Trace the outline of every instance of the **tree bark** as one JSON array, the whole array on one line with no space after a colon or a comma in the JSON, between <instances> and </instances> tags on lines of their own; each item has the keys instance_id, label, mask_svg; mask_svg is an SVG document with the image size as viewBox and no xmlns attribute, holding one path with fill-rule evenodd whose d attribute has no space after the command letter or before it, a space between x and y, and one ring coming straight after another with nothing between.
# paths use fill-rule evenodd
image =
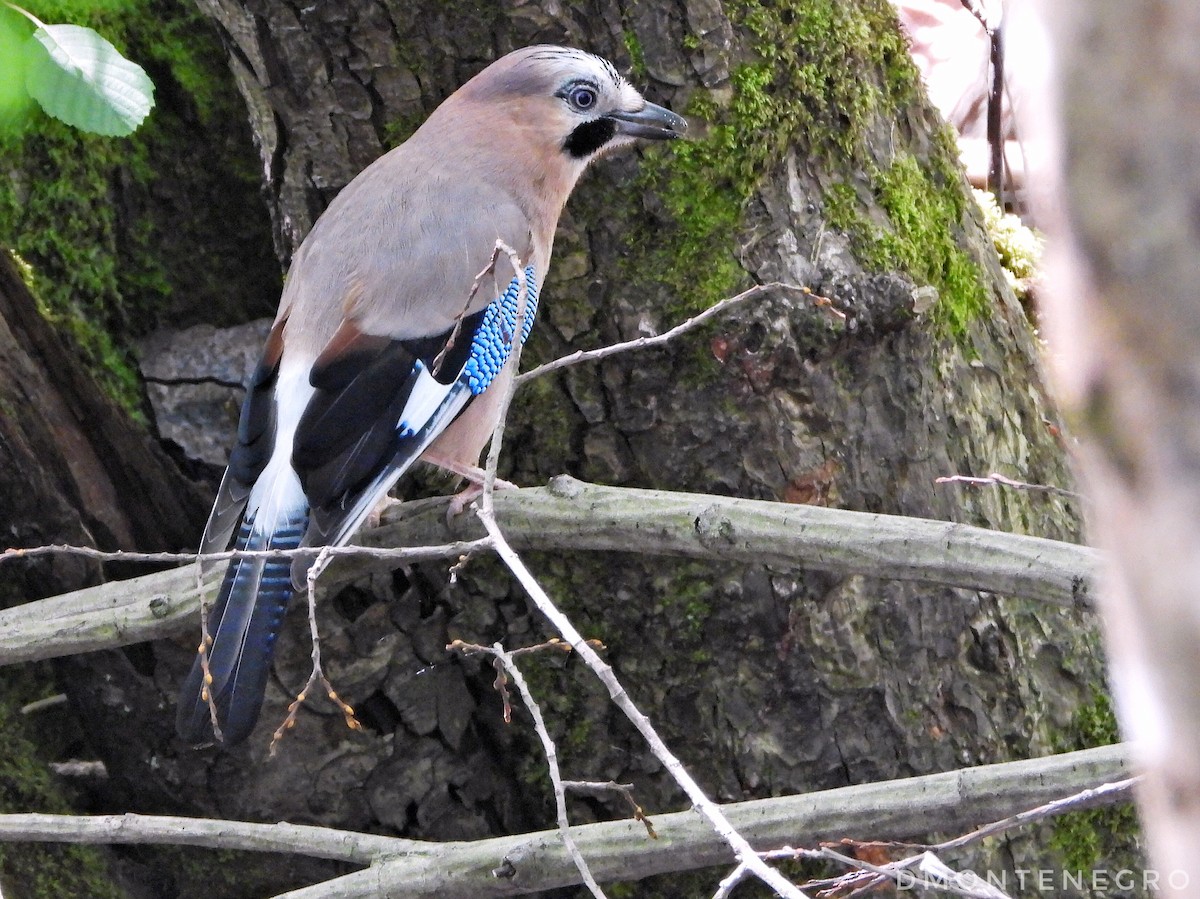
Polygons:
<instances>
[{"instance_id":1,"label":"tree bark","mask_svg":"<svg viewBox=\"0 0 1200 899\"><path fill-rule=\"evenodd\" d=\"M185 479L150 436L98 388L77 363L77 356L39 312L36 303L7 250L0 253L0 417L0 506L6 546L34 546L61 543L108 549L175 550L192 545L197 524L203 521L206 503L203 490ZM75 557L53 556L45 559L5 563L4 606L80 588L95 582L102 575L98 566Z\"/></svg>"},{"instance_id":2,"label":"tree bark","mask_svg":"<svg viewBox=\"0 0 1200 899\"><path fill-rule=\"evenodd\" d=\"M176 550L191 544L205 512L203 491L184 477L149 434L104 394L80 364L78 351L66 343L40 313L7 249L0 248L0 530L6 548L62 543L112 550L153 549ZM67 811L63 790L45 771L45 751L78 741L79 723L65 715L41 715L35 724L17 712L27 688L57 680L70 697L75 715L106 686L97 669L106 674L108 691L101 701L111 702L134 665L123 651L108 651L88 658L57 661L53 670L6 677L0 685L0 729L5 747L3 810ZM60 895L117 896L95 854L17 846L4 848L5 882L29 897L46 895L47 884ZM101 565L74 557L58 555L26 560L6 559L0 566L0 603L5 608L145 570L143 566ZM114 775L124 770L120 759L145 760L129 750L147 734L163 731L150 720L150 728L96 735L100 742L121 751L112 754ZM125 707L125 724L159 706L158 693Z\"/></svg>"},{"instance_id":3,"label":"tree bark","mask_svg":"<svg viewBox=\"0 0 1200 899\"><path fill-rule=\"evenodd\" d=\"M1059 495L935 486L936 476L1003 471L1027 481L1070 486L1056 423L1042 393L1031 327L1003 281L942 128L926 103L885 0L783 4L689 2L352 2L301 7L264 0L199 0L222 29L262 154L278 250L286 259L330 199L367 163L406 135L455 87L508 49L536 42L574 43L613 59L655 101L700 118L695 142L605 161L582 184L563 221L529 362L663 329L747 282L790 281L811 287L848 316L839 326L807 299L773 296L665 347L569 370L523 389L510 430L506 478L533 484L564 472L588 480L944 519L1060 539L1078 537L1075 501ZM669 563L616 553L601 558L531 554L532 565L587 635L601 638L623 682L711 794L724 802L939 771L1076 746L1079 713L1101 702L1102 671L1090 615L977 592L837 575L781 573L764 565ZM173 787L212 813L454 840L538 828L551 819L539 751L524 726L503 727L489 667L448 657L450 638L517 647L546 636L503 571L475 560L451 587L443 565L374 577L344 590L321 619L327 671L368 728L348 735L336 710L317 701L268 765L267 738L309 670L304 611L289 615L259 734L231 754L181 752L168 762ZM568 663L527 662L569 777L633 781L644 808L668 810L680 797L594 683ZM195 639L158 644L157 685L170 692L195 651ZM979 865L1018 865L1046 851L1019 839ZM576 821L624 813L591 801L571 805ZM639 893L678 895L677 881Z\"/></svg>"}]
</instances>

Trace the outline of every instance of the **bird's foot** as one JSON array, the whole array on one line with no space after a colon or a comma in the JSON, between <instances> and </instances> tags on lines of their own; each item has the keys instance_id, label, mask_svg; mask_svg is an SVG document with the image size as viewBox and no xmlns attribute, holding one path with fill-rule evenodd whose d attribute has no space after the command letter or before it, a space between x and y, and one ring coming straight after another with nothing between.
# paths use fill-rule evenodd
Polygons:
<instances>
[{"instance_id":1,"label":"bird's foot","mask_svg":"<svg viewBox=\"0 0 1200 899\"><path fill-rule=\"evenodd\" d=\"M378 527L389 509L402 504L402 501L395 498L389 495L385 495L375 506L367 516L363 525L363 529L372 529Z\"/></svg>"},{"instance_id":2,"label":"bird's foot","mask_svg":"<svg viewBox=\"0 0 1200 899\"><path fill-rule=\"evenodd\" d=\"M463 490L451 497L450 503L447 512L447 522L450 522L461 513L484 492L482 480L477 483L473 481ZM494 483L495 489L519 489L517 485L502 479L497 478Z\"/></svg>"},{"instance_id":3,"label":"bird's foot","mask_svg":"<svg viewBox=\"0 0 1200 899\"><path fill-rule=\"evenodd\" d=\"M467 487L451 498L447 514L448 523L463 512L469 504L482 495L486 472L477 466L462 463L454 459L431 455L427 451L422 457L423 461L463 478L469 482ZM518 485L497 477L494 482L495 489L518 489Z\"/></svg>"},{"instance_id":4,"label":"bird's foot","mask_svg":"<svg viewBox=\"0 0 1200 899\"><path fill-rule=\"evenodd\" d=\"M483 484L471 483L463 490L451 497L446 514L446 518L448 525L455 518L463 513L468 505L483 494Z\"/></svg>"}]
</instances>

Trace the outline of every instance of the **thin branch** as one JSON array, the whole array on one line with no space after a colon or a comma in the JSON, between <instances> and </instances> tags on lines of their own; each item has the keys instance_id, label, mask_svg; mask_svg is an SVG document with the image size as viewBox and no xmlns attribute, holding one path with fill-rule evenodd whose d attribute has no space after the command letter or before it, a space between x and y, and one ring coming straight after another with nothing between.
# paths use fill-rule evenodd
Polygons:
<instances>
[{"instance_id":1,"label":"thin branch","mask_svg":"<svg viewBox=\"0 0 1200 899\"><path fill-rule=\"evenodd\" d=\"M806 569L914 581L1022 597L1067 606L1088 605L1099 554L1089 547L946 522L844 511L815 506L590 485L564 476L554 479L549 487L502 491L494 495L495 514L514 548L630 552L768 566L781 571ZM0 665L120 646L177 633L194 624L200 597L193 568L179 568L94 587L0 611ZM486 539L427 547L414 546L431 539L487 535L474 519L456 521L453 534L445 520L445 499L398 505L385 526L359 535L357 541L415 547L401 550L368 549L369 563L340 558L357 552L354 546L331 551L340 559L321 577L326 594L378 564L456 557L488 547Z\"/></svg>"},{"instance_id":2,"label":"thin branch","mask_svg":"<svg viewBox=\"0 0 1200 899\"><path fill-rule=\"evenodd\" d=\"M365 865L386 857L422 858L437 855L438 844L405 839L283 823L265 824L183 817L129 814L92 816L33 814L0 814L0 842L28 841L61 843L182 845L218 849L288 853Z\"/></svg>"},{"instance_id":3,"label":"thin branch","mask_svg":"<svg viewBox=\"0 0 1200 899\"><path fill-rule=\"evenodd\" d=\"M436 377L439 373L446 356L455 344L461 332L462 323L471 304L478 292L484 279L488 274L493 273L501 251L502 242L498 240L497 245L493 250L488 264L477 274L471 287L463 307L455 318L455 323L448 339L431 364L431 373Z\"/></svg>"},{"instance_id":4,"label":"thin branch","mask_svg":"<svg viewBox=\"0 0 1200 899\"><path fill-rule=\"evenodd\" d=\"M934 482L938 484L959 483L974 486L1001 486L1028 491L1052 493L1058 495L1073 497L1080 497L1079 493L1068 489L1052 485L1035 484L1013 479L998 473L993 472L983 477L977 477L962 475L945 476L936 478Z\"/></svg>"},{"instance_id":5,"label":"thin branch","mask_svg":"<svg viewBox=\"0 0 1200 899\"><path fill-rule=\"evenodd\" d=\"M26 704L21 707L20 712L23 715L31 715L57 706L66 704L68 700L65 693L58 693Z\"/></svg>"},{"instance_id":6,"label":"thin branch","mask_svg":"<svg viewBox=\"0 0 1200 899\"><path fill-rule=\"evenodd\" d=\"M894 882L909 890L914 886L947 890L966 896L1000 899L1005 895L991 885L949 870L933 853L961 848L989 837L1066 813L1129 800L1129 795L1140 778L1134 777L1086 789L1004 818L954 838L935 844L844 839L840 842L858 854L863 850L876 851L901 850L920 853L877 868L838 853L829 845L816 850L784 848L763 854L768 858L787 858L833 859L858 869L842 876L806 882L805 887L824 890L822 895L843 892L848 897L880 888L889 882ZM914 866L937 879L920 878L909 872ZM863 871L873 875L863 877Z\"/></svg>"},{"instance_id":7,"label":"thin branch","mask_svg":"<svg viewBox=\"0 0 1200 899\"><path fill-rule=\"evenodd\" d=\"M1005 91L1004 52L1004 31L999 21L992 22L984 9L972 0L961 0L962 5L976 18L981 25L989 45L988 69L990 74L986 114L986 131L989 148L989 168L987 182L988 189L992 192L1000 208L1004 208L1003 192L1005 179L1005 162L1003 154L1004 141L1002 133L1003 96ZM997 3L994 8L1003 16L1003 8Z\"/></svg>"},{"instance_id":8,"label":"thin branch","mask_svg":"<svg viewBox=\"0 0 1200 899\"><path fill-rule=\"evenodd\" d=\"M748 876L749 870L747 866L743 863L739 863L730 873L719 882L717 891L713 894L713 899L727 899L731 896L734 889Z\"/></svg>"},{"instance_id":9,"label":"thin branch","mask_svg":"<svg viewBox=\"0 0 1200 899\"><path fill-rule=\"evenodd\" d=\"M782 896L803 899L804 894L782 876L759 859L750 845L702 790L679 760L665 745L646 716L638 709L619 682L612 670L587 643L571 622L556 606L505 539L494 517L493 511L480 508L476 514L495 543L495 551L520 583L538 609L558 632L575 650L606 687L612 700L637 729L656 758L661 761L671 776L714 830L730 847L739 861L745 864L756 876Z\"/></svg>"},{"instance_id":10,"label":"thin branch","mask_svg":"<svg viewBox=\"0 0 1200 899\"><path fill-rule=\"evenodd\" d=\"M0 562L54 555L73 555L101 561L149 563L213 563L241 559L274 559L315 558L325 552L332 557L364 557L404 563L427 561L475 551L486 547L486 541L453 543L440 546L393 547L343 546L309 546L292 549L279 548L262 550L231 550L207 553L185 552L158 552L104 551L92 547L56 544L27 548L8 548L0 553Z\"/></svg>"},{"instance_id":11,"label":"thin branch","mask_svg":"<svg viewBox=\"0 0 1200 899\"><path fill-rule=\"evenodd\" d=\"M847 897L872 892L889 881L911 890L914 886L950 893L972 899L1012 899L1006 893L983 881L971 872L964 874L952 870L930 852L881 866L859 859L850 858L828 847L823 847L817 850L797 850L803 858L832 860L855 869L846 881L855 888ZM923 877L911 872L913 867L930 877ZM866 878L859 876L860 871L876 876Z\"/></svg>"},{"instance_id":12,"label":"thin branch","mask_svg":"<svg viewBox=\"0 0 1200 899\"><path fill-rule=\"evenodd\" d=\"M783 292L811 297L817 306L826 310L831 315L844 322L846 315L834 307L831 300L814 293L808 288L776 282L755 286L735 296L725 298L693 317L658 335L638 338L587 351L579 350L544 364L517 376L516 381L518 385L540 376L562 368L585 362L598 360L629 351L662 345L687 332L735 306L757 297L775 292Z\"/></svg>"},{"instance_id":13,"label":"thin branch","mask_svg":"<svg viewBox=\"0 0 1200 899\"><path fill-rule=\"evenodd\" d=\"M214 641L209 628L210 605L214 598L203 588L207 561L201 560L195 568L195 588L200 600L199 608L200 642L197 648L198 657L201 667L202 684L200 697L207 705L213 737L217 742L223 742L223 736L218 709L212 687L214 680L211 670L209 653Z\"/></svg>"},{"instance_id":14,"label":"thin branch","mask_svg":"<svg viewBox=\"0 0 1200 899\"><path fill-rule=\"evenodd\" d=\"M501 373L509 376L500 378L501 395L485 468L480 506L489 516L494 514L494 497L499 459L509 410L516 387L515 374L518 370L524 343L523 336L527 310L529 283L528 270L513 249L498 239L497 250L506 252L519 280L516 312L513 331L509 338L509 354ZM535 730L543 745L555 800L557 821L560 837L584 884L593 895L602 899L605 895L594 879L586 861L571 835L556 747L548 732L539 707L511 656L497 642L491 652L516 685L534 722ZM507 694L505 694L505 721L510 719ZM498 676L498 687L503 690L503 684Z\"/></svg>"},{"instance_id":15,"label":"thin branch","mask_svg":"<svg viewBox=\"0 0 1200 899\"><path fill-rule=\"evenodd\" d=\"M83 760L74 759L61 762L51 762L48 766L57 776L66 777L99 780L107 779L108 775L107 767L103 761L95 760Z\"/></svg>"},{"instance_id":16,"label":"thin branch","mask_svg":"<svg viewBox=\"0 0 1200 899\"><path fill-rule=\"evenodd\" d=\"M502 370L499 387L503 390L499 401L496 421L485 466L485 474L482 486L481 507L492 513L498 465L508 413L516 389L517 373L524 346L524 326L527 310L529 280L527 270L515 251L501 240L497 240L497 250L504 250L519 278L516 314L513 332L509 340L509 353Z\"/></svg>"},{"instance_id":17,"label":"thin branch","mask_svg":"<svg viewBox=\"0 0 1200 899\"><path fill-rule=\"evenodd\" d=\"M329 563L333 547L326 545L306 573L306 591L311 647L311 668L309 677L303 687L289 705L285 718L273 733L269 749L269 755L274 755L280 742L288 731L295 727L298 714L313 687L319 682L324 687L327 696L343 714L347 727L352 730L362 730L362 726L355 716L353 708L340 698L322 669L320 635L316 607L316 585L319 577Z\"/></svg>"},{"instance_id":18,"label":"thin branch","mask_svg":"<svg viewBox=\"0 0 1200 899\"><path fill-rule=\"evenodd\" d=\"M652 839L658 839L658 835L652 822L633 796L633 785L618 783L614 781L603 782L563 781L564 789L579 793L600 797L607 793L615 793L623 797L631 808L634 820L640 821L645 826L648 836Z\"/></svg>"},{"instance_id":19,"label":"thin branch","mask_svg":"<svg viewBox=\"0 0 1200 899\"><path fill-rule=\"evenodd\" d=\"M484 652L491 656L498 668L497 689L504 690L504 676L511 678L532 718L535 730L543 746L555 801L558 832L571 859L579 873L582 882L594 896L603 899L605 894L595 880L586 861L572 836L566 806L565 788L558 762L556 745L550 735L540 708L513 658L523 650L505 651L500 643L487 647L455 641L449 647L472 653ZM524 650L552 647L571 649L568 645L561 642L557 644L541 644ZM508 695L504 692L505 723L510 722Z\"/></svg>"},{"instance_id":20,"label":"thin branch","mask_svg":"<svg viewBox=\"0 0 1200 899\"><path fill-rule=\"evenodd\" d=\"M692 801L694 806L732 848L736 857L748 866L757 877L770 886L781 896L793 899L805 899L804 895L781 875L756 856L752 847L733 827L701 789L682 764L666 747L648 719L634 704L616 678L615 674L551 600L506 540L496 521L494 503L494 485L508 412L516 387L515 377L504 382L504 392L501 396L487 461L482 495L476 513L493 543L493 549L554 628L575 650L606 687L613 701L640 732L650 749ZM506 365L508 371L515 372L519 367L527 292L527 278L522 276L519 288L516 322ZM513 250L506 248L514 267L520 263ZM565 800L563 800L560 828L565 827ZM510 867L515 867L507 856L504 861ZM561 800L561 784L556 795Z\"/></svg>"},{"instance_id":21,"label":"thin branch","mask_svg":"<svg viewBox=\"0 0 1200 899\"><path fill-rule=\"evenodd\" d=\"M1130 795L1141 779L1140 775L1080 791L1069 796L1053 800L1037 807L986 825L961 836L935 844L911 844L897 843L873 845L887 845L938 852L959 848L1014 828L1024 826L1066 813L1111 804L1117 801L1132 801Z\"/></svg>"}]
</instances>

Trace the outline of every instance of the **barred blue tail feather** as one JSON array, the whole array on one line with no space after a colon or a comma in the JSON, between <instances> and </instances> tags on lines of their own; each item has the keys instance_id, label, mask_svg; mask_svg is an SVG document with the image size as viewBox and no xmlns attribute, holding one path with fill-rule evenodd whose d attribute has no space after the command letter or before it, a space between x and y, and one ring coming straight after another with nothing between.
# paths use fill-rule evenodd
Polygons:
<instances>
[{"instance_id":1,"label":"barred blue tail feather","mask_svg":"<svg viewBox=\"0 0 1200 899\"><path fill-rule=\"evenodd\" d=\"M605 60L571 48L540 46L516 51L491 64L443 102L409 139L374 162L337 194L293 256L276 319L250 382L230 460L202 541L203 552L221 551L236 534L235 546L251 550L344 544L410 465L421 459L457 472L473 470L497 423L500 405L494 385L514 345L522 283L527 289L522 339L528 337L536 313L539 283L546 277L559 216L577 180L594 159L638 139L664 140L681 136L687 125L679 116L648 102ZM303 585L310 559L241 559L230 563L210 620L210 690L224 744L231 745L247 737L258 717L282 615L293 592ZM183 687L178 716L179 734L194 743L213 739L203 668L197 659ZM502 273L509 256L496 251L506 245L522 262Z\"/></svg>"},{"instance_id":2,"label":"barred blue tail feather","mask_svg":"<svg viewBox=\"0 0 1200 899\"><path fill-rule=\"evenodd\" d=\"M242 558L231 561L208 619L208 630L213 641L208 654L208 667L212 680L208 688L216 707L222 742L229 746L247 738L257 721L283 616L292 595L291 559ZM210 743L214 739L209 704L205 697L203 668L198 654L183 686L177 714L177 730L182 738L192 744ZM295 549L299 544L307 520L302 517L272 532L255 531L252 520L243 523L234 549L243 550Z\"/></svg>"}]
</instances>

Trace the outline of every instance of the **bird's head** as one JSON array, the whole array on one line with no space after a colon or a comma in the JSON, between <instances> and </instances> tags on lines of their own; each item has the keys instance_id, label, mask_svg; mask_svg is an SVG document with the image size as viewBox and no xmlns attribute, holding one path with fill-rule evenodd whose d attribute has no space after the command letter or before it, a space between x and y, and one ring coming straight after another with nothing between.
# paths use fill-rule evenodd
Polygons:
<instances>
[{"instance_id":1,"label":"bird's head","mask_svg":"<svg viewBox=\"0 0 1200 899\"><path fill-rule=\"evenodd\" d=\"M591 159L638 139L667 140L683 136L688 125L681 116L647 101L606 59L575 49L542 44L512 52L481 72L458 92L469 102L484 103L518 127L532 145L528 150L559 154L566 162L582 169Z\"/></svg>"}]
</instances>

